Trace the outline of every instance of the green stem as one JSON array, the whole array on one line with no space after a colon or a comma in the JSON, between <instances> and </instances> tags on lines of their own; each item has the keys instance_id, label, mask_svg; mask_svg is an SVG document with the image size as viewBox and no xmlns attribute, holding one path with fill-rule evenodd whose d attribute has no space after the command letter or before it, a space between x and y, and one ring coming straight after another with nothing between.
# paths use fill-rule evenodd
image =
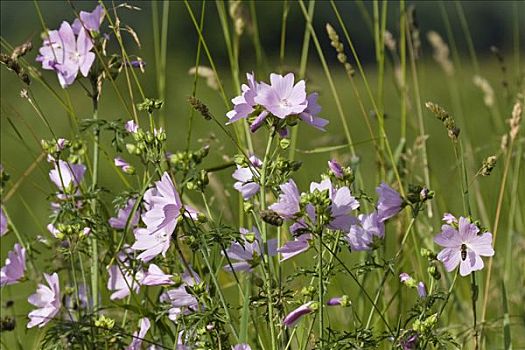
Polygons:
<instances>
[{"instance_id":1,"label":"green stem","mask_svg":"<svg viewBox=\"0 0 525 350\"><path fill-rule=\"evenodd\" d=\"M319 231L318 248L318 263L317 267L318 277L318 283L319 293L318 297L319 303L318 311L319 319L319 339L320 349L323 349L323 337L324 325L323 312L324 308L323 301L323 259L322 260L323 252L323 232L322 227Z\"/></svg>"},{"instance_id":2,"label":"green stem","mask_svg":"<svg viewBox=\"0 0 525 350\"><path fill-rule=\"evenodd\" d=\"M273 321L274 317L273 302L271 287L272 275L271 277L270 261L268 256L264 254L263 259L265 267L266 290L268 301L268 319L270 328L271 342L273 350L277 349L275 334L275 326ZM275 134L275 129L272 128L269 135L263 160L263 163L261 171L261 180L260 184L261 188L260 203L260 208L261 212L266 210L266 187L267 165L271 148ZM262 241L266 251L268 251L267 240L267 226L266 222L262 221L261 225L262 231Z\"/></svg>"},{"instance_id":3,"label":"green stem","mask_svg":"<svg viewBox=\"0 0 525 350\"><path fill-rule=\"evenodd\" d=\"M98 245L96 235L92 233L91 238L91 279L93 310L96 314L98 307L98 295L99 291L98 282L99 277L98 262L99 255L98 250ZM92 186L92 190L96 189L98 178L99 146L99 130L95 127L93 146L93 163ZM93 101L93 113L92 120L98 120L98 95L95 84L93 90L92 103ZM91 206L92 214L96 216L96 200L92 200Z\"/></svg>"}]
</instances>

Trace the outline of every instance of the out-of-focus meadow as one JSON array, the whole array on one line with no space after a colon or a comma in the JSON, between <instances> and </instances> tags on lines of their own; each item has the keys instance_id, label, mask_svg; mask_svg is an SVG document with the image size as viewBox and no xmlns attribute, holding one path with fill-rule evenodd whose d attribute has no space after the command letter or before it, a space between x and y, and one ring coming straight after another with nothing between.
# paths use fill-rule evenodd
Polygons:
<instances>
[{"instance_id":1,"label":"out-of-focus meadow","mask_svg":"<svg viewBox=\"0 0 525 350\"><path fill-rule=\"evenodd\" d=\"M406 63L406 104L399 83L399 2L389 2L386 26L396 42L395 55L387 47L384 73L378 72L373 37L372 2L336 2L360 58L373 95L377 96L379 79L383 80L385 129L392 148L404 160L399 167L407 183L425 183L425 162L421 145L426 144L429 186L437 194L432 203L432 219L418 226L416 232L422 244L431 246L445 212L463 213L462 195L458 180L459 167L445 128L424 105L427 101L437 102L454 116L461 131L467 168L472 178L489 155L503 155L500 147L519 87L523 87L523 62L525 42L525 4L517 2L415 2L404 5L416 5L420 44L420 56L413 66L409 58ZM306 79L311 90L320 92L321 116L330 120L326 134L305 126L299 128L295 156L304 165L294 178L303 188L325 168L327 160L335 157L346 164L360 164L365 189L370 194L380 179L373 143L363 113L371 122L375 138L379 134L373 106L337 19L328 2L318 2L315 9L314 28L331 74L358 159L352 159L335 99L314 42L310 42ZM39 235L50 238L46 228L50 211L47 198L54 190L48 179L49 166L41 150L40 139L52 137L41 118L20 94L23 86L13 73L1 69L1 163L11 175L11 187L6 190L2 201L19 232L30 240L36 240ZM191 110L186 100L193 90L194 76L187 73L195 63L198 37L183 2L169 2L166 62L156 56L155 36L162 31L151 24L162 25L161 11L167 3L157 2L158 17L155 22L150 2L131 2L142 10L121 11L121 20L133 28L140 41L140 48L131 35L123 35L128 54L140 56L146 63L144 73L136 70L145 96L159 98L159 86L165 85L163 116L171 150L185 148ZM525 348L525 301L523 269L525 265L525 189L523 185L523 139L517 141L503 200L486 319L487 349L503 349L504 322L509 322L514 349ZM271 71L298 73L305 26L302 10L295 2L249 2L245 4L251 20L239 45L241 82L245 72L256 71L259 79L265 79ZM70 128L80 119L90 118L91 102L79 85L62 91L53 72L43 71L43 78L58 91L60 99L74 108L69 114L48 88L34 79L30 92L56 135L71 139ZM31 38L34 48L26 58L35 67L34 56L41 42L42 23L34 4L29 2L1 1L2 52ZM494 222L505 161L501 156L491 176L473 179L469 187L473 215L491 230ZM203 33L229 100L237 94L215 2L208 2ZM115 88L106 83L100 103L100 118L125 121L131 118L132 105L141 101L136 90L132 102L125 77L118 76ZM196 116L191 145L210 144L209 163L219 165L229 161L235 150L216 125ZM459 280L443 324L460 337L471 331L462 326L470 322L470 278ZM210 196L222 206L224 219L235 219L239 201L232 188L231 169L211 174ZM42 19L48 27L57 27L62 20L74 18L72 4L77 10L92 8L92 2L58 2L39 2ZM124 181L116 182L109 135L103 135L100 168L100 183L109 198L125 188ZM28 281L2 292L2 312L25 314L32 309L25 299L37 286L33 281ZM197 95L218 119L226 121L225 114L228 110L220 94L200 79L197 85ZM349 60L356 71L352 84L336 57L325 30L327 21L339 32ZM434 50L427 40L429 31L437 31L449 47L454 73L448 76L433 56ZM25 324L19 324L13 332L2 332L2 348L14 350L17 338L29 349L38 330L25 330ZM2 263L17 237L12 234L2 238L1 257ZM492 89L492 96L474 83L474 76L484 77ZM406 106L406 145L401 147L402 111ZM252 39L254 27L258 29L263 51L257 51ZM345 286L344 278L338 287L357 300L359 291ZM255 135L253 147L262 153L265 140ZM42 264L54 265L55 255L50 251ZM479 302L481 308L485 281L481 278ZM7 300L14 300L14 307L6 311L4 306ZM202 4L192 2L191 6L198 14ZM405 292L387 288L387 296ZM203 53L200 64L209 66L209 61ZM387 244L394 244L399 237L387 237ZM287 11L286 25L282 26L283 8ZM398 312L406 311L407 305L396 305ZM405 265L410 267L411 254L405 257ZM507 305L501 283L505 281ZM331 321L346 317L341 312ZM442 282L451 280L451 275L442 277ZM285 29L285 41L280 37Z\"/></svg>"}]
</instances>

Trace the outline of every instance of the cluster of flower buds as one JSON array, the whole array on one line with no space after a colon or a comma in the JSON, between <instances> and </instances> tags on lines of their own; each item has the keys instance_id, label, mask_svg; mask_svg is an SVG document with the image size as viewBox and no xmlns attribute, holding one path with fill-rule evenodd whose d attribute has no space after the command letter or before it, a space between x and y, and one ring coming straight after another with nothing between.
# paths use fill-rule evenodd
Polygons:
<instances>
[{"instance_id":1,"label":"cluster of flower buds","mask_svg":"<svg viewBox=\"0 0 525 350\"><path fill-rule=\"evenodd\" d=\"M343 182L347 186L352 184L355 178L354 172L351 167L344 167L338 162L334 158L333 160L328 161L328 165L329 169L328 174L331 178L333 178Z\"/></svg>"},{"instance_id":2,"label":"cluster of flower buds","mask_svg":"<svg viewBox=\"0 0 525 350\"><path fill-rule=\"evenodd\" d=\"M170 164L175 171L185 172L186 173L194 169L197 165L201 164L204 159L209 153L210 145L206 145L195 151L181 151L171 154L167 157Z\"/></svg>"},{"instance_id":3,"label":"cluster of flower buds","mask_svg":"<svg viewBox=\"0 0 525 350\"><path fill-rule=\"evenodd\" d=\"M426 334L430 333L437 324L438 320L438 316L436 313L429 316L423 320L418 320L420 319L415 320L412 326L412 329L416 332L422 334Z\"/></svg>"},{"instance_id":4,"label":"cluster of flower buds","mask_svg":"<svg viewBox=\"0 0 525 350\"><path fill-rule=\"evenodd\" d=\"M147 111L150 115L155 110L157 110L161 109L164 103L162 100L153 98L145 98L145 100L137 105L137 108L141 111Z\"/></svg>"},{"instance_id":5,"label":"cluster of flower buds","mask_svg":"<svg viewBox=\"0 0 525 350\"><path fill-rule=\"evenodd\" d=\"M149 131L150 130L145 131L142 129L137 127L132 133L135 143L130 143L126 144L126 148L129 154L140 156L145 163L151 163L158 164L165 161L164 144L167 138L166 132L162 128L153 130L153 132Z\"/></svg>"},{"instance_id":6,"label":"cluster of flower buds","mask_svg":"<svg viewBox=\"0 0 525 350\"><path fill-rule=\"evenodd\" d=\"M427 273L435 279L438 280L442 277L437 267L438 263L437 256L435 253L430 250L426 248L421 248L421 249L420 253L422 257L428 259L428 263L429 265L427 269Z\"/></svg>"}]
</instances>

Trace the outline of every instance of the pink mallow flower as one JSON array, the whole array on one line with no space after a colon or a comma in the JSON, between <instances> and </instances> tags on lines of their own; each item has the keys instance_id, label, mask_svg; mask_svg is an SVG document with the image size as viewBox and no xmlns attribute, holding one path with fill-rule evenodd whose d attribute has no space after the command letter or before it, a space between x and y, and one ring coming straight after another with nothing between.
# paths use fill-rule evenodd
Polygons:
<instances>
[{"instance_id":1,"label":"pink mallow flower","mask_svg":"<svg viewBox=\"0 0 525 350\"><path fill-rule=\"evenodd\" d=\"M334 175L336 178L341 179L344 177L344 172L342 167L335 159L331 159L333 160L328 161L328 166L330 170Z\"/></svg>"},{"instance_id":2,"label":"pink mallow flower","mask_svg":"<svg viewBox=\"0 0 525 350\"><path fill-rule=\"evenodd\" d=\"M152 286L169 285L175 284L172 279L173 275L166 274L156 265L152 263L149 265L148 270L145 274L141 282L142 285Z\"/></svg>"},{"instance_id":3,"label":"pink mallow flower","mask_svg":"<svg viewBox=\"0 0 525 350\"><path fill-rule=\"evenodd\" d=\"M280 261L282 262L302 253L307 251L310 247L310 240L313 238L311 234L307 233L296 237L293 241L289 241L280 248L276 250L281 253L282 257Z\"/></svg>"},{"instance_id":4,"label":"pink mallow flower","mask_svg":"<svg viewBox=\"0 0 525 350\"><path fill-rule=\"evenodd\" d=\"M146 228L139 228L134 231L136 240L131 248L143 252L137 257L146 263L160 254L165 255L171 243L171 237L183 215L191 219L196 219L197 215L197 211L191 207L183 206L179 195L168 173L164 172L160 181L156 181L156 187L148 190L145 194L144 198L149 207L148 211L142 215L142 221L146 224Z\"/></svg>"},{"instance_id":5,"label":"pink mallow flower","mask_svg":"<svg viewBox=\"0 0 525 350\"><path fill-rule=\"evenodd\" d=\"M471 272L483 269L484 263L480 256L494 256L494 251L492 244L492 234L489 232L479 234L479 228L464 217L460 217L457 228L453 226L446 224L442 226L442 232L435 237L434 242L445 248L440 251L437 257L444 265L446 270L450 272L460 265L460 276L468 276Z\"/></svg>"},{"instance_id":6,"label":"pink mallow flower","mask_svg":"<svg viewBox=\"0 0 525 350\"><path fill-rule=\"evenodd\" d=\"M132 336L132 341L128 347L127 346L126 350L141 350L143 341L146 334L150 328L151 324L149 319L147 318L143 318L139 320L139 331L135 331Z\"/></svg>"},{"instance_id":7,"label":"pink mallow flower","mask_svg":"<svg viewBox=\"0 0 525 350\"><path fill-rule=\"evenodd\" d=\"M318 93L312 93L307 96L307 108L303 112L298 115L303 121L316 128L320 130L325 131L325 126L330 122L327 120L316 116L321 112L321 108L317 102L318 97Z\"/></svg>"},{"instance_id":8,"label":"pink mallow flower","mask_svg":"<svg viewBox=\"0 0 525 350\"><path fill-rule=\"evenodd\" d=\"M77 187L83 179L86 169L85 165L79 164L74 164L59 160L58 165L55 162L55 168L49 172L49 176L53 183L61 190L68 192L70 191L72 187Z\"/></svg>"},{"instance_id":9,"label":"pink mallow flower","mask_svg":"<svg viewBox=\"0 0 525 350\"><path fill-rule=\"evenodd\" d=\"M307 107L308 103L306 99L305 81L303 79L294 85L294 80L295 78L293 73L289 73L284 77L280 75L272 73L270 76L271 85L264 83L259 84L259 90L255 98L255 102L277 117L283 119L291 115L296 115L304 111Z\"/></svg>"},{"instance_id":10,"label":"pink mallow flower","mask_svg":"<svg viewBox=\"0 0 525 350\"><path fill-rule=\"evenodd\" d=\"M260 186L259 184L253 181L254 176L258 176L258 171L256 170L262 166L262 161L255 156L251 156L249 159L251 163L251 167L245 167L237 166L237 170L231 175L238 182L235 182L233 187L243 196L244 200L248 200L259 192Z\"/></svg>"},{"instance_id":11,"label":"pink mallow flower","mask_svg":"<svg viewBox=\"0 0 525 350\"><path fill-rule=\"evenodd\" d=\"M104 8L98 4L92 12L80 11L79 17L74 20L71 27L72 27L74 34L78 35L81 31L83 29L94 32L99 32L101 23L102 24L105 14Z\"/></svg>"},{"instance_id":12,"label":"pink mallow flower","mask_svg":"<svg viewBox=\"0 0 525 350\"><path fill-rule=\"evenodd\" d=\"M116 157L115 159L114 157L114 162L115 166L121 168L123 172L127 173L132 175L134 173L134 169L133 166L132 166L121 157Z\"/></svg>"},{"instance_id":13,"label":"pink mallow flower","mask_svg":"<svg viewBox=\"0 0 525 350\"><path fill-rule=\"evenodd\" d=\"M44 45L39 50L40 55L37 57L37 61L42 62L42 68L56 71L61 86L65 88L73 83L77 76L79 71L86 78L95 59L95 55L91 50L93 47L93 42L86 30L81 29L76 37L70 24L64 21L58 31L54 30L49 32L48 38L44 41Z\"/></svg>"},{"instance_id":14,"label":"pink mallow flower","mask_svg":"<svg viewBox=\"0 0 525 350\"><path fill-rule=\"evenodd\" d=\"M111 227L115 229L124 229L128 220L130 221L129 224L130 227L136 227L138 223L140 215L140 211L138 208L130 220L130 216L134 206L137 200L132 198L128 200L127 204L123 208L119 209L116 217L111 217L108 222Z\"/></svg>"},{"instance_id":15,"label":"pink mallow flower","mask_svg":"<svg viewBox=\"0 0 525 350\"><path fill-rule=\"evenodd\" d=\"M369 250L373 247L374 237L380 238L384 238L384 223L381 221L377 212L375 212L368 214L359 214L357 222L352 224L348 233L345 238L353 251L364 251Z\"/></svg>"},{"instance_id":16,"label":"pink mallow flower","mask_svg":"<svg viewBox=\"0 0 525 350\"><path fill-rule=\"evenodd\" d=\"M243 243L235 242L226 250L226 254L229 259L237 261L231 263L231 267L229 264L224 266L224 269L229 272L234 271L245 271L250 272L257 265L258 261L265 249L259 232L254 225L251 232L244 228L240 228L241 236ZM277 245L277 239L269 239L267 242L269 256L274 256L278 253L276 251Z\"/></svg>"},{"instance_id":17,"label":"pink mallow flower","mask_svg":"<svg viewBox=\"0 0 525 350\"><path fill-rule=\"evenodd\" d=\"M125 123L125 128L128 132L133 134L137 132L139 128L137 124L136 124L134 120L130 120Z\"/></svg>"},{"instance_id":18,"label":"pink mallow flower","mask_svg":"<svg viewBox=\"0 0 525 350\"><path fill-rule=\"evenodd\" d=\"M196 297L187 291L186 286L193 286L201 282L200 277L193 271L190 272L186 271L182 276L183 283L179 287L167 291L160 295L160 302L169 302L172 306L169 311L168 318L175 322L180 314L189 314L199 309L199 303Z\"/></svg>"},{"instance_id":19,"label":"pink mallow flower","mask_svg":"<svg viewBox=\"0 0 525 350\"><path fill-rule=\"evenodd\" d=\"M53 273L52 275L44 274L48 286L39 283L36 293L31 295L28 299L28 302L33 305L39 308L30 312L28 316L31 321L27 324L27 328L31 328L35 326L43 327L54 318L61 308L61 304L59 280L57 273Z\"/></svg>"},{"instance_id":20,"label":"pink mallow flower","mask_svg":"<svg viewBox=\"0 0 525 350\"><path fill-rule=\"evenodd\" d=\"M287 183L280 185L281 193L279 196L277 203L271 205L269 208L278 214L282 217L286 219L291 219L300 212L300 194L296 184L291 178Z\"/></svg>"},{"instance_id":21,"label":"pink mallow flower","mask_svg":"<svg viewBox=\"0 0 525 350\"><path fill-rule=\"evenodd\" d=\"M244 343L240 344L238 344L234 346L232 346L232 350L251 350L251 348L248 344Z\"/></svg>"},{"instance_id":22,"label":"pink mallow flower","mask_svg":"<svg viewBox=\"0 0 525 350\"><path fill-rule=\"evenodd\" d=\"M112 265L107 268L109 276L107 284L107 289L113 292L110 297L111 300L115 300L122 299L130 295L131 291L138 293L140 289L140 282L143 278L144 275L142 270L134 272L129 265L127 253L130 251L129 247L125 247L123 251L118 254L117 259L121 262Z\"/></svg>"},{"instance_id":23,"label":"pink mallow flower","mask_svg":"<svg viewBox=\"0 0 525 350\"><path fill-rule=\"evenodd\" d=\"M14 284L24 277L26 267L26 263L25 258L26 250L18 243L14 244L14 249L8 252L8 257L5 261L5 266L2 267L0 271L0 286L4 286Z\"/></svg>"},{"instance_id":24,"label":"pink mallow flower","mask_svg":"<svg viewBox=\"0 0 525 350\"><path fill-rule=\"evenodd\" d=\"M381 185L376 188L376 192L378 193L379 197L377 208L378 216L380 221L385 221L390 218L394 216L402 210L403 204L403 200L398 192L393 189L385 183L381 183Z\"/></svg>"},{"instance_id":25,"label":"pink mallow flower","mask_svg":"<svg viewBox=\"0 0 525 350\"><path fill-rule=\"evenodd\" d=\"M0 236L2 236L6 234L8 230L8 223L7 218L4 212L4 208L0 208Z\"/></svg>"},{"instance_id":26,"label":"pink mallow flower","mask_svg":"<svg viewBox=\"0 0 525 350\"><path fill-rule=\"evenodd\" d=\"M352 196L349 188L345 186L336 189L332 184L330 179L326 179L318 183L312 182L310 186L310 192L314 192L315 190L322 191L328 191L329 198L331 199L332 203L330 207L331 215L331 219L327 227L334 230L339 230L348 231L353 221L352 216L349 214L354 210L359 208L359 202Z\"/></svg>"},{"instance_id":27,"label":"pink mallow flower","mask_svg":"<svg viewBox=\"0 0 525 350\"><path fill-rule=\"evenodd\" d=\"M302 305L291 312L283 319L283 325L286 327L292 327L304 316L313 312L317 310L318 306L317 302L311 301Z\"/></svg>"},{"instance_id":28,"label":"pink mallow flower","mask_svg":"<svg viewBox=\"0 0 525 350\"><path fill-rule=\"evenodd\" d=\"M247 79L248 85L244 84L241 86L242 94L232 99L235 108L227 113L227 117L229 118L229 122L226 124L230 124L241 119L247 118L251 113L255 111L256 102L255 101L259 88L259 84L255 80L254 74L247 73Z\"/></svg>"}]
</instances>

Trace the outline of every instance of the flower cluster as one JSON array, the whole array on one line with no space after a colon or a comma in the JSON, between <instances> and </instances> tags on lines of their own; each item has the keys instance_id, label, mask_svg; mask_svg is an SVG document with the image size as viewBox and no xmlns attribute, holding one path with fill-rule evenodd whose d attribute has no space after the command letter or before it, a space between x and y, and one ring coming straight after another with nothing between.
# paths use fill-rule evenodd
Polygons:
<instances>
[{"instance_id":1,"label":"flower cluster","mask_svg":"<svg viewBox=\"0 0 525 350\"><path fill-rule=\"evenodd\" d=\"M328 123L328 121L317 116L320 113L321 109L317 102L318 94L314 93L307 95L304 79L296 83L294 73L289 73L284 76L272 73L270 76L270 84L263 82L257 82L253 73L247 73L247 84L242 84L242 94L232 99L235 108L227 113L229 120L228 124L243 119L248 119L250 122L250 130L254 132L261 127L264 123L268 123L283 136L287 136L287 126L295 124L299 119L318 129L323 130Z\"/></svg>"},{"instance_id":2,"label":"flower cluster","mask_svg":"<svg viewBox=\"0 0 525 350\"><path fill-rule=\"evenodd\" d=\"M176 189L168 173L164 173L160 181L156 182L156 187L148 190L144 195L144 200L148 209L141 217L146 227L135 229L135 242L131 249L143 252L136 257L144 262L148 262L160 254L165 255L171 243L171 237L175 230L179 221L184 217L192 219L197 219L198 212L194 209L188 206L184 206Z\"/></svg>"},{"instance_id":3,"label":"flower cluster","mask_svg":"<svg viewBox=\"0 0 525 350\"><path fill-rule=\"evenodd\" d=\"M87 77L96 57L95 53L92 50L94 46L93 35L98 32L105 15L104 9L99 4L92 13L81 11L79 17L71 25L64 20L58 30L52 30L47 32L43 45L39 50L39 54L36 60L42 63L42 68L48 70L52 70L56 72L61 86L65 88L74 82L79 72L85 77Z\"/></svg>"}]
</instances>

